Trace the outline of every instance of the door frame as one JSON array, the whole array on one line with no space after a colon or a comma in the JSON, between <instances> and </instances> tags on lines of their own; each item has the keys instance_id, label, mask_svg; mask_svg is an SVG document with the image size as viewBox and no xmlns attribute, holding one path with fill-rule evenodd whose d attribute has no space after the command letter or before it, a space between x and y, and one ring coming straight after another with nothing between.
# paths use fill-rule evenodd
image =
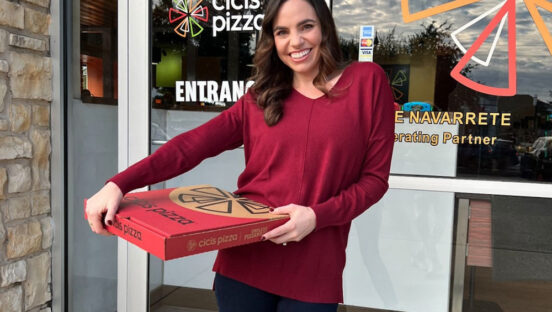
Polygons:
<instances>
[{"instance_id":1,"label":"door frame","mask_svg":"<svg viewBox=\"0 0 552 312\"><path fill-rule=\"evenodd\" d=\"M150 20L150 4L148 0L118 0L118 135L118 169L122 171L139 160L149 155L149 124L150 92L149 88L150 80ZM117 312L149 312L149 271L149 256L146 252L118 237L118 253Z\"/></svg>"}]
</instances>

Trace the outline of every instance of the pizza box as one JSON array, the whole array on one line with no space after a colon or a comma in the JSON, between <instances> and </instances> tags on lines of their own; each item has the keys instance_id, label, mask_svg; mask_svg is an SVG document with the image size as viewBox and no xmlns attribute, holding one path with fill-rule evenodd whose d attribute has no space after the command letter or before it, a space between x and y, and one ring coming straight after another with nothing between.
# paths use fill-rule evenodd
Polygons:
<instances>
[{"instance_id":1,"label":"pizza box","mask_svg":"<svg viewBox=\"0 0 552 312\"><path fill-rule=\"evenodd\" d=\"M120 237L163 260L169 260L199 253L252 243L259 242L263 234L285 223L290 218L286 215L274 215L269 213L270 207L210 185L191 186L132 193L127 194L122 200L112 226L106 226L107 231Z\"/></svg>"}]
</instances>

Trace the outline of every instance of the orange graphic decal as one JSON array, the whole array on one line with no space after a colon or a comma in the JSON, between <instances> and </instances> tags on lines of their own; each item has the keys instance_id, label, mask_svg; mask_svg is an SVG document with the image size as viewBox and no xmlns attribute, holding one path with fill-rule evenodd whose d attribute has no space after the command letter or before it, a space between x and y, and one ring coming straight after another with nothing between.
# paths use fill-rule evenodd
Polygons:
<instances>
[{"instance_id":1,"label":"orange graphic decal","mask_svg":"<svg viewBox=\"0 0 552 312\"><path fill-rule=\"evenodd\" d=\"M404 23L408 23L431 16L437 14L445 12L451 10L473 3L480 1L481 0L456 0L452 1L427 9L414 13L410 13L409 6L409 0L401 0L401 6Z\"/></svg>"},{"instance_id":2,"label":"orange graphic decal","mask_svg":"<svg viewBox=\"0 0 552 312\"><path fill-rule=\"evenodd\" d=\"M459 82L476 91L488 94L500 96L512 96L516 94L516 80L517 76L516 71L516 13L515 0L508 0L486 27L481 34L454 68L451 72L451 76ZM475 82L464 76L460 72L497 26L506 15L508 22L508 88L491 87Z\"/></svg>"},{"instance_id":3,"label":"orange graphic decal","mask_svg":"<svg viewBox=\"0 0 552 312\"><path fill-rule=\"evenodd\" d=\"M552 54L552 37L543 20L542 17L538 11L537 6L552 13L552 2L544 0L524 0L525 3L538 29L548 48L550 53Z\"/></svg>"}]
</instances>

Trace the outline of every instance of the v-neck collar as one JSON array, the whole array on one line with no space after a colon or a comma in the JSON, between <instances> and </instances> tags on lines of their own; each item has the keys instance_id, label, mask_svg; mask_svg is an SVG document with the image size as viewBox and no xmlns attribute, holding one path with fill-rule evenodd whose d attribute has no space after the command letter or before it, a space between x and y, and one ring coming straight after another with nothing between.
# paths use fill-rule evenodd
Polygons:
<instances>
[{"instance_id":1,"label":"v-neck collar","mask_svg":"<svg viewBox=\"0 0 552 312\"><path fill-rule=\"evenodd\" d=\"M329 91L330 92L337 90L338 85L342 84L344 80L344 78L348 72L348 71L354 64L355 63L351 63L345 68L336 82ZM297 94L302 97L309 100L315 101L326 97L328 95L324 94L314 98L309 97L300 92L292 86L292 92Z\"/></svg>"}]
</instances>

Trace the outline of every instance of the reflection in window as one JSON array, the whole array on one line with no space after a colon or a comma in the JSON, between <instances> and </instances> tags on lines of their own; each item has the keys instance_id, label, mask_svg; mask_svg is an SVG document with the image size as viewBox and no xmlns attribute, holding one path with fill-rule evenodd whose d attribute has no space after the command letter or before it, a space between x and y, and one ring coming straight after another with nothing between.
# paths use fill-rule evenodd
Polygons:
<instances>
[{"instance_id":1,"label":"reflection in window","mask_svg":"<svg viewBox=\"0 0 552 312\"><path fill-rule=\"evenodd\" d=\"M152 2L153 29L152 42L152 108L182 110L219 111L232 105L252 83L246 81L251 74L251 64L256 45L257 30L262 20L262 9L259 1L229 1L224 5L207 1L194 2L192 7L186 7L186 3L191 6L193 2L162 0Z\"/></svg>"},{"instance_id":2,"label":"reflection in window","mask_svg":"<svg viewBox=\"0 0 552 312\"><path fill-rule=\"evenodd\" d=\"M552 182L552 157L550 148L536 148L535 143L552 139L552 90L548 82L552 77L552 67L551 56L526 8L520 5L516 11L517 41L517 93L513 96L498 96L481 93L463 85L451 76L451 72L465 55L465 49L469 49L497 12L497 2L481 1L410 23L403 23L401 5L396 3L379 3L376 8L367 0L335 0L332 5L345 56L351 60L358 60L359 26L364 25L374 25L376 32L374 52L374 61L382 66L388 75L397 106L405 123L397 124L397 128L404 133L403 141L396 142L396 151L417 155L409 158L394 161L408 164L393 172L401 174L434 175L476 178ZM470 60L460 71L462 75L475 82L488 86L500 88L509 88L508 78L513 69L507 64L512 52L508 50L509 31L506 23L500 34L496 29L477 50L475 56L479 61ZM455 149L456 159L449 159L447 165L453 167L442 171L414 170L450 149ZM408 1L410 12L419 12L443 3L443 1ZM416 137L417 131L439 135L439 144L433 146L434 140L423 140ZM411 114L422 114L427 117L423 122L411 123ZM446 118L454 118L459 112L463 118L449 126ZM487 12L491 13L466 28L461 27ZM443 129L448 126L454 128L448 141ZM426 144L421 148L413 149L413 144ZM458 41L454 43L453 32ZM495 35L498 39L493 47Z\"/></svg>"},{"instance_id":3,"label":"reflection in window","mask_svg":"<svg viewBox=\"0 0 552 312\"><path fill-rule=\"evenodd\" d=\"M548 225L552 218L549 207L552 203L550 199L502 196L493 196L491 200L470 200L469 209L469 216L466 236L458 235L459 242L468 248L465 258L463 306L463 311L551 311L552 305L549 295L552 290L552 272L547 264L551 259L548 241L550 233ZM461 248L458 243L456 253Z\"/></svg>"},{"instance_id":4,"label":"reflection in window","mask_svg":"<svg viewBox=\"0 0 552 312\"><path fill-rule=\"evenodd\" d=\"M117 94L117 2L103 0L101 1L82 0L80 4L80 42L81 98L84 103L116 104Z\"/></svg>"}]
</instances>

